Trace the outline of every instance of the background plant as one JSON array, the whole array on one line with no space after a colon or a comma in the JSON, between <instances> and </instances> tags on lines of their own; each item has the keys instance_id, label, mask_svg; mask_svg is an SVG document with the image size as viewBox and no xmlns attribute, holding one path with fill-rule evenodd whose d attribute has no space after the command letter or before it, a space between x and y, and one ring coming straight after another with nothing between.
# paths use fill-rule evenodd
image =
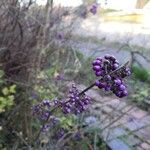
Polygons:
<instances>
[{"instance_id":1,"label":"background plant","mask_svg":"<svg viewBox=\"0 0 150 150\"><path fill-rule=\"evenodd\" d=\"M74 50L70 49L69 42L73 28L73 23L78 16L77 11L78 10L69 8L65 9L62 7L54 7L53 2L48 0L46 6L41 7L37 6L35 2L31 0L26 2L17 0L2 0L0 3L0 15L2 20L3 20L0 24L0 32L2 36L0 36L0 68L4 71L4 75L3 80L5 80L7 85L12 85L12 87L7 86L2 87L3 96L1 98L1 105L3 110L5 106L12 105L13 100L13 108L6 111L6 115L2 116L2 120L1 122L3 130L3 135L6 137L11 137L6 139L7 142L3 142L2 146L9 148L10 144L9 145L6 143L12 143L20 141L20 137L22 139L27 139L28 143L32 143L32 139L34 135L32 131L32 124L36 125L32 122L31 113L31 106L35 101L39 101L43 98L48 97L53 98L55 94L62 95L65 90L61 88L62 84L59 83L55 80L58 75L63 75L64 71L69 72L75 70L80 66L80 62ZM18 147L24 144L24 140L21 140L23 142L19 142ZM13 85L17 85L16 91ZM14 97L12 96L14 92L16 93ZM68 22L66 25L66 18ZM72 66L73 63L74 69ZM60 86L56 86L56 84Z\"/></svg>"}]
</instances>

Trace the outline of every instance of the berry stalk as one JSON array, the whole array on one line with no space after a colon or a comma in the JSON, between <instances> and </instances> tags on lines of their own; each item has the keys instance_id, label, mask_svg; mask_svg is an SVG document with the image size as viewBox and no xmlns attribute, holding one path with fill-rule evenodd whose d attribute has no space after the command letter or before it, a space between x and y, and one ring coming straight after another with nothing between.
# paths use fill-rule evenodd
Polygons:
<instances>
[{"instance_id":1,"label":"berry stalk","mask_svg":"<svg viewBox=\"0 0 150 150\"><path fill-rule=\"evenodd\" d=\"M48 100L43 100L41 103L34 106L33 109L34 114L37 114L40 118L44 120L42 126L42 127L39 131L35 139L35 144L38 139L41 133L42 132L49 127L49 122L51 118L52 114L56 109L60 108L61 111L65 114L72 113L76 115L86 110L91 101L91 98L86 95L85 92L86 92L95 86L98 86L99 89L103 89L106 91L111 91L117 96L120 98L127 96L126 86L124 84L123 78L130 75L131 73L129 68L127 67L129 63L129 61L124 64L125 65L119 66L118 62L114 56L108 55L103 56L105 57L99 57L94 60L92 64L93 66L93 70L95 74L95 75L100 78L97 80L88 87L83 90L84 91L79 92L79 91L75 85L72 85L71 89L69 91L68 97L64 100L56 100L56 99L52 101Z\"/></svg>"}]
</instances>

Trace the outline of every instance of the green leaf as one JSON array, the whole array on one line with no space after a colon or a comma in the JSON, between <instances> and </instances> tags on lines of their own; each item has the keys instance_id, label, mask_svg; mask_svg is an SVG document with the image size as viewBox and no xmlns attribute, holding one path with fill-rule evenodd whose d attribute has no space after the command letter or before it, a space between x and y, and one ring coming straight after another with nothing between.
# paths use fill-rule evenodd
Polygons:
<instances>
[{"instance_id":1,"label":"green leaf","mask_svg":"<svg viewBox=\"0 0 150 150\"><path fill-rule=\"evenodd\" d=\"M46 74L50 76L51 76L56 72L56 68L52 67L52 68L46 70Z\"/></svg>"},{"instance_id":2,"label":"green leaf","mask_svg":"<svg viewBox=\"0 0 150 150\"><path fill-rule=\"evenodd\" d=\"M14 97L15 96L12 95L8 96L8 101L7 106L12 106L13 105Z\"/></svg>"},{"instance_id":3,"label":"green leaf","mask_svg":"<svg viewBox=\"0 0 150 150\"><path fill-rule=\"evenodd\" d=\"M13 86L10 86L9 90L11 94L12 93L16 93L16 85L11 85Z\"/></svg>"},{"instance_id":4,"label":"green leaf","mask_svg":"<svg viewBox=\"0 0 150 150\"><path fill-rule=\"evenodd\" d=\"M2 89L2 92L5 96L9 94L9 89L6 87Z\"/></svg>"},{"instance_id":5,"label":"green leaf","mask_svg":"<svg viewBox=\"0 0 150 150\"><path fill-rule=\"evenodd\" d=\"M4 71L2 70L0 70L0 77L1 79L4 75Z\"/></svg>"},{"instance_id":6,"label":"green leaf","mask_svg":"<svg viewBox=\"0 0 150 150\"><path fill-rule=\"evenodd\" d=\"M4 109L6 105L5 103L6 99L4 97L0 97L0 113L4 112L6 110Z\"/></svg>"},{"instance_id":7,"label":"green leaf","mask_svg":"<svg viewBox=\"0 0 150 150\"><path fill-rule=\"evenodd\" d=\"M144 90L139 93L143 96L146 96L150 93L146 90Z\"/></svg>"}]
</instances>

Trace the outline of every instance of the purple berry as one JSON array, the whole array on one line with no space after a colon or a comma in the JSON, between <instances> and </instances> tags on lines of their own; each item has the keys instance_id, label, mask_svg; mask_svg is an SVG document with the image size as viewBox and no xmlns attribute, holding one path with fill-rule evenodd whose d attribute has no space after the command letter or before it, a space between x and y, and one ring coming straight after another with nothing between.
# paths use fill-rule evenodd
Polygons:
<instances>
[{"instance_id":1,"label":"purple berry","mask_svg":"<svg viewBox=\"0 0 150 150\"><path fill-rule=\"evenodd\" d=\"M127 76L131 75L131 72L129 68L127 68L125 69L125 73Z\"/></svg>"},{"instance_id":2,"label":"purple berry","mask_svg":"<svg viewBox=\"0 0 150 150\"><path fill-rule=\"evenodd\" d=\"M95 4L93 4L90 9L90 11L94 16L97 12L97 5Z\"/></svg>"},{"instance_id":3,"label":"purple berry","mask_svg":"<svg viewBox=\"0 0 150 150\"><path fill-rule=\"evenodd\" d=\"M120 91L116 91L115 94L117 97L122 98L122 92Z\"/></svg>"},{"instance_id":4,"label":"purple berry","mask_svg":"<svg viewBox=\"0 0 150 150\"><path fill-rule=\"evenodd\" d=\"M97 5L95 4L92 5L93 8L97 8Z\"/></svg>"},{"instance_id":5,"label":"purple berry","mask_svg":"<svg viewBox=\"0 0 150 150\"><path fill-rule=\"evenodd\" d=\"M107 84L106 82L100 82L100 85L99 86L103 88L104 88L108 85Z\"/></svg>"},{"instance_id":6,"label":"purple berry","mask_svg":"<svg viewBox=\"0 0 150 150\"><path fill-rule=\"evenodd\" d=\"M110 75L106 75L105 78L107 81L112 79Z\"/></svg>"},{"instance_id":7,"label":"purple berry","mask_svg":"<svg viewBox=\"0 0 150 150\"><path fill-rule=\"evenodd\" d=\"M112 67L113 70L117 69L119 66L117 63L114 63Z\"/></svg>"},{"instance_id":8,"label":"purple berry","mask_svg":"<svg viewBox=\"0 0 150 150\"><path fill-rule=\"evenodd\" d=\"M104 56L104 58L109 60L111 57L111 55L107 54Z\"/></svg>"},{"instance_id":9,"label":"purple berry","mask_svg":"<svg viewBox=\"0 0 150 150\"><path fill-rule=\"evenodd\" d=\"M85 105L88 105L90 102L90 100L86 99L83 101Z\"/></svg>"},{"instance_id":10,"label":"purple berry","mask_svg":"<svg viewBox=\"0 0 150 150\"><path fill-rule=\"evenodd\" d=\"M46 124L44 125L43 125L41 130L43 131L41 132L44 132L48 129L50 125Z\"/></svg>"},{"instance_id":11,"label":"purple berry","mask_svg":"<svg viewBox=\"0 0 150 150\"><path fill-rule=\"evenodd\" d=\"M116 85L121 85L122 81L119 79L115 79L114 82Z\"/></svg>"},{"instance_id":12,"label":"purple berry","mask_svg":"<svg viewBox=\"0 0 150 150\"><path fill-rule=\"evenodd\" d=\"M123 96L127 96L128 94L127 90L123 90L122 92Z\"/></svg>"},{"instance_id":13,"label":"purple berry","mask_svg":"<svg viewBox=\"0 0 150 150\"><path fill-rule=\"evenodd\" d=\"M59 101L58 100L54 100L54 105L58 105L59 103Z\"/></svg>"},{"instance_id":14,"label":"purple berry","mask_svg":"<svg viewBox=\"0 0 150 150\"><path fill-rule=\"evenodd\" d=\"M124 90L127 88L122 84L119 86L119 90L123 91Z\"/></svg>"},{"instance_id":15,"label":"purple berry","mask_svg":"<svg viewBox=\"0 0 150 150\"><path fill-rule=\"evenodd\" d=\"M49 106L50 108L51 104L50 100L46 99L42 101L42 104L45 106Z\"/></svg>"},{"instance_id":16,"label":"purple berry","mask_svg":"<svg viewBox=\"0 0 150 150\"><path fill-rule=\"evenodd\" d=\"M95 83L96 86L99 86L100 85L100 81L98 80L96 80Z\"/></svg>"},{"instance_id":17,"label":"purple berry","mask_svg":"<svg viewBox=\"0 0 150 150\"><path fill-rule=\"evenodd\" d=\"M53 125L55 125L59 123L60 121L60 119L54 116L51 116L50 121L50 123L51 121Z\"/></svg>"},{"instance_id":18,"label":"purple berry","mask_svg":"<svg viewBox=\"0 0 150 150\"><path fill-rule=\"evenodd\" d=\"M103 58L99 57L97 57L96 60L98 60L102 62Z\"/></svg>"},{"instance_id":19,"label":"purple berry","mask_svg":"<svg viewBox=\"0 0 150 150\"><path fill-rule=\"evenodd\" d=\"M102 76L103 75L103 71L96 71L95 74L97 76Z\"/></svg>"},{"instance_id":20,"label":"purple berry","mask_svg":"<svg viewBox=\"0 0 150 150\"><path fill-rule=\"evenodd\" d=\"M79 132L75 133L74 138L74 139L78 141L79 140L81 140L81 134L82 133Z\"/></svg>"},{"instance_id":21,"label":"purple berry","mask_svg":"<svg viewBox=\"0 0 150 150\"><path fill-rule=\"evenodd\" d=\"M97 61L95 59L92 63L93 66L98 65L96 63Z\"/></svg>"},{"instance_id":22,"label":"purple berry","mask_svg":"<svg viewBox=\"0 0 150 150\"><path fill-rule=\"evenodd\" d=\"M65 133L65 132L64 128L60 128L60 130L59 128L55 135L56 139L58 139L62 138Z\"/></svg>"},{"instance_id":23,"label":"purple berry","mask_svg":"<svg viewBox=\"0 0 150 150\"><path fill-rule=\"evenodd\" d=\"M116 62L116 58L113 56L111 56L110 59L111 61Z\"/></svg>"},{"instance_id":24,"label":"purple berry","mask_svg":"<svg viewBox=\"0 0 150 150\"><path fill-rule=\"evenodd\" d=\"M105 88L105 91L109 91L111 88L108 84Z\"/></svg>"},{"instance_id":25,"label":"purple berry","mask_svg":"<svg viewBox=\"0 0 150 150\"><path fill-rule=\"evenodd\" d=\"M95 60L92 62L93 66L100 65L101 63L101 61L99 60Z\"/></svg>"},{"instance_id":26,"label":"purple berry","mask_svg":"<svg viewBox=\"0 0 150 150\"><path fill-rule=\"evenodd\" d=\"M96 71L100 71L101 69L101 67L97 65L95 66L93 66L93 70Z\"/></svg>"},{"instance_id":27,"label":"purple berry","mask_svg":"<svg viewBox=\"0 0 150 150\"><path fill-rule=\"evenodd\" d=\"M63 113L66 114L71 112L71 109L68 107L64 106L63 109Z\"/></svg>"}]
</instances>

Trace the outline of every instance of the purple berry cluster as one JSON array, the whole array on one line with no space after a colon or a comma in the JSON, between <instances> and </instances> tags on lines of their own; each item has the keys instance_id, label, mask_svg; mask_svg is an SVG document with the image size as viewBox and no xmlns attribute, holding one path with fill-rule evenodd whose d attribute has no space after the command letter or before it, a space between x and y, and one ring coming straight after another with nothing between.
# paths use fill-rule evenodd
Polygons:
<instances>
[{"instance_id":1,"label":"purple berry cluster","mask_svg":"<svg viewBox=\"0 0 150 150\"><path fill-rule=\"evenodd\" d=\"M49 128L59 123L60 121L61 120L57 117L52 115L50 109L51 111L52 107L56 104L54 104L56 100L52 101L51 101L47 99L44 100L40 103L32 106L32 111L34 116L35 115L37 116L39 120L47 121L46 124L44 124L41 128L44 133L48 128Z\"/></svg>"},{"instance_id":2,"label":"purple berry cluster","mask_svg":"<svg viewBox=\"0 0 150 150\"><path fill-rule=\"evenodd\" d=\"M88 105L91 101L90 97L89 97L84 94L80 94L79 91L75 85L73 84L69 91L68 98L65 100L57 100L59 99L50 100L46 99L44 100L40 103L32 106L32 110L34 115L38 116L38 119L41 120L48 122L42 126L42 131L46 131L49 127L53 126L59 123L60 119L55 116L52 115L53 110L56 110L54 109L59 108L65 114L71 113L76 114L81 113L86 109Z\"/></svg>"},{"instance_id":3,"label":"purple berry cluster","mask_svg":"<svg viewBox=\"0 0 150 150\"><path fill-rule=\"evenodd\" d=\"M94 5L93 3L90 9L90 11L94 16L97 12L97 6L98 8L97 4L94 3Z\"/></svg>"},{"instance_id":4,"label":"purple berry cluster","mask_svg":"<svg viewBox=\"0 0 150 150\"><path fill-rule=\"evenodd\" d=\"M65 133L65 129L63 128L59 128L56 132L54 136L54 138L58 140L62 138L63 137Z\"/></svg>"},{"instance_id":5,"label":"purple berry cluster","mask_svg":"<svg viewBox=\"0 0 150 150\"><path fill-rule=\"evenodd\" d=\"M82 136L80 132L79 131L75 133L73 137L74 140L79 141L81 140Z\"/></svg>"},{"instance_id":6,"label":"purple berry cluster","mask_svg":"<svg viewBox=\"0 0 150 150\"><path fill-rule=\"evenodd\" d=\"M97 80L96 79L95 85L99 87L100 89L104 89L105 91L109 91L111 90L117 97L121 98L128 95L128 93L126 89L126 86L123 80L123 78L130 75L131 74L130 69L125 66L118 68L120 67L119 63L114 56L107 54L103 57L99 57L95 59L92 63L93 69L97 77L101 77L101 79Z\"/></svg>"},{"instance_id":7,"label":"purple berry cluster","mask_svg":"<svg viewBox=\"0 0 150 150\"><path fill-rule=\"evenodd\" d=\"M48 117L50 112L49 109L51 108L52 104L50 101L51 100L45 100L47 99L44 100L40 103L32 106L32 110L34 115L37 115L39 119L44 120L46 120Z\"/></svg>"},{"instance_id":8,"label":"purple berry cluster","mask_svg":"<svg viewBox=\"0 0 150 150\"><path fill-rule=\"evenodd\" d=\"M121 98L128 95L128 93L126 89L126 86L123 80L123 79L131 74L130 70L127 66L127 63L122 66L121 67L119 63L114 56L106 54L104 57L99 57L95 59L92 63L93 68L95 75L100 78L97 80L91 85L85 89L81 92L79 91L75 85L76 84L72 84L67 97L66 99L53 99L55 100L44 99L41 103L37 104L32 107L33 113L34 114L38 116L38 119L43 121L43 124L40 131L45 131L49 128L54 128L52 136L53 137L57 140L58 139L63 138L64 134L69 131L68 130L68 129L62 127L60 116L60 113L56 113L61 111L66 116L64 117L68 117L69 116L65 114L69 114L71 113L76 115L80 113L81 113L88 108L88 106L91 102L91 98L84 93L93 87L93 86L97 86L99 89L103 89L106 91L112 91L117 97ZM78 132L74 135L73 139L80 140L81 136L80 132ZM94 118L89 118L86 120L87 124L92 123ZM59 110L60 111L55 111L55 110ZM55 113L55 117L53 114ZM59 116L59 118L57 117L56 116Z\"/></svg>"},{"instance_id":9,"label":"purple berry cluster","mask_svg":"<svg viewBox=\"0 0 150 150\"><path fill-rule=\"evenodd\" d=\"M88 105L91 101L91 98L84 94L82 94L80 95L78 90L76 86L75 87L74 83L69 91L68 99L70 99L66 102L62 103L62 109L63 113L65 113L66 114L71 112L72 113L76 114L81 113L86 109Z\"/></svg>"}]
</instances>

